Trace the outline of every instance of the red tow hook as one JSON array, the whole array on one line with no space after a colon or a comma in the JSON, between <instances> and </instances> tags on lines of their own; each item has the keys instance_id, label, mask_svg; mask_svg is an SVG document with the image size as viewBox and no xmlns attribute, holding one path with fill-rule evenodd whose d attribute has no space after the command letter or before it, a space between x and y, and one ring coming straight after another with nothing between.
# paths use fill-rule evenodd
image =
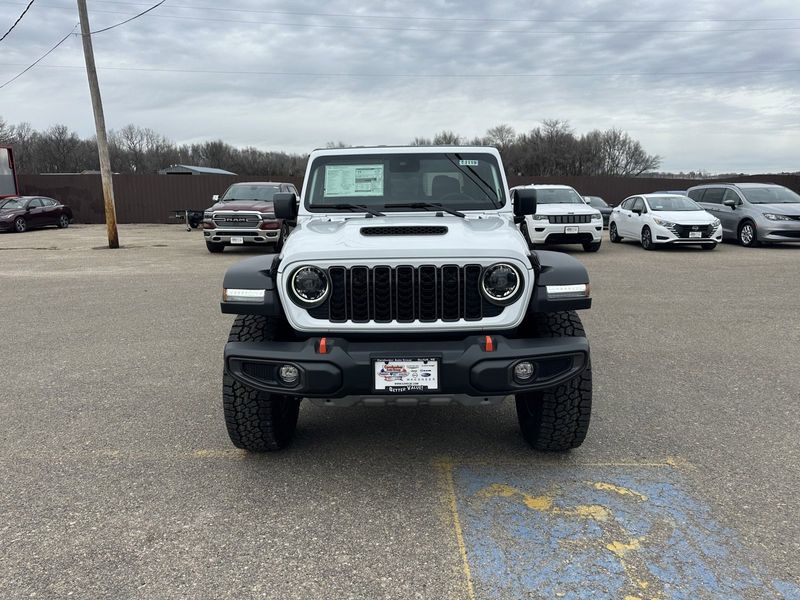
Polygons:
<instances>
[{"instance_id":1,"label":"red tow hook","mask_svg":"<svg viewBox=\"0 0 800 600\"><path fill-rule=\"evenodd\" d=\"M487 335L486 334L483 346L483 348L485 352L493 352L495 349L494 342L491 336Z\"/></svg>"},{"instance_id":2,"label":"red tow hook","mask_svg":"<svg viewBox=\"0 0 800 600\"><path fill-rule=\"evenodd\" d=\"M329 349L328 347L327 338L323 336L320 340L318 347L318 353L323 354L327 354Z\"/></svg>"}]
</instances>

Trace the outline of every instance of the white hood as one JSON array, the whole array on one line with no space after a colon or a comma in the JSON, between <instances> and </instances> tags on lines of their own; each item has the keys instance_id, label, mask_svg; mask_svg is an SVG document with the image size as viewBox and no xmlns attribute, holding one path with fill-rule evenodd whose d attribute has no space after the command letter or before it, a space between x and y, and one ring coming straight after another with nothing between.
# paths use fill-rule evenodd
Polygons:
<instances>
[{"instance_id":1,"label":"white hood","mask_svg":"<svg viewBox=\"0 0 800 600\"><path fill-rule=\"evenodd\" d=\"M654 218L658 218L667 221L678 224L695 225L707 225L712 223L716 218L709 213L700 209L700 211L652 211L651 213Z\"/></svg>"},{"instance_id":2,"label":"white hood","mask_svg":"<svg viewBox=\"0 0 800 600\"><path fill-rule=\"evenodd\" d=\"M514 258L526 265L529 251L523 237L514 224L511 215L482 215L470 214L465 218L448 215L436 217L434 213L393 213L384 217L366 218L362 215L349 215L345 217L302 217L284 245L284 255L291 257L291 263L281 262L280 270L293 263L300 262L318 263L328 261L357 262L365 259L392 260L412 259L416 265L421 259L442 262L458 258ZM361 228L412 227L447 227L447 233L430 235L362 235Z\"/></svg>"}]
</instances>

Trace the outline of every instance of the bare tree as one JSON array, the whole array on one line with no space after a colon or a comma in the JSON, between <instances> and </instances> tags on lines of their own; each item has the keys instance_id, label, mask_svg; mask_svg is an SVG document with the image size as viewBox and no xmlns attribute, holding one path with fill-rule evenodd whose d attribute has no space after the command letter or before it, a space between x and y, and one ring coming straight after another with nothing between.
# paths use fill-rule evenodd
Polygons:
<instances>
[{"instance_id":1,"label":"bare tree","mask_svg":"<svg viewBox=\"0 0 800 600\"><path fill-rule=\"evenodd\" d=\"M487 130L485 138L488 143L497 147L502 150L510 146L514 141L516 137L516 133L512 127L506 124L499 124Z\"/></svg>"},{"instance_id":2,"label":"bare tree","mask_svg":"<svg viewBox=\"0 0 800 600\"><path fill-rule=\"evenodd\" d=\"M433 145L458 145L462 143L462 137L452 131L448 130L443 130L435 135L433 139Z\"/></svg>"}]
</instances>

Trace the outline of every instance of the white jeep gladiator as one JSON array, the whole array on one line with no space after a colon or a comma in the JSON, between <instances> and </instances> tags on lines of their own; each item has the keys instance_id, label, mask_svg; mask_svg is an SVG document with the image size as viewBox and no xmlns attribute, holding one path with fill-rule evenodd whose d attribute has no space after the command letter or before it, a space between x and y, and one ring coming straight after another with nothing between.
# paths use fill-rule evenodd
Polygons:
<instances>
[{"instance_id":1,"label":"white jeep gladiator","mask_svg":"<svg viewBox=\"0 0 800 600\"><path fill-rule=\"evenodd\" d=\"M591 308L588 273L578 260L564 254L531 250L515 224L536 212L536 189L519 189L510 194L498 151L487 147L380 147L316 150L310 155L299 205L294 194L277 194L273 199L276 217L297 224L279 254L253 257L231 267L224 277L222 312L236 315L224 353L223 406L228 433L235 446L258 453L287 447L295 431L302 399L324 406L445 404L490 405L514 397L522 435L536 449L562 451L582 444L590 421L592 382L589 345L576 310Z\"/></svg>"}]
</instances>

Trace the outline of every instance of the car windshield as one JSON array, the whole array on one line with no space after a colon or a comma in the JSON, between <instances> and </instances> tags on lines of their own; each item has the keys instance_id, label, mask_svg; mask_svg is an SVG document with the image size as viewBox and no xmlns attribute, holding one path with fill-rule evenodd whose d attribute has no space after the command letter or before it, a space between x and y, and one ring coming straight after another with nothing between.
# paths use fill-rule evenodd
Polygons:
<instances>
[{"instance_id":1,"label":"car windshield","mask_svg":"<svg viewBox=\"0 0 800 600\"><path fill-rule=\"evenodd\" d=\"M245 183L243 184L235 184L229 187L220 201L227 202L242 200L272 201L274 195L280 191L278 185L254 185Z\"/></svg>"},{"instance_id":2,"label":"car windshield","mask_svg":"<svg viewBox=\"0 0 800 600\"><path fill-rule=\"evenodd\" d=\"M675 196L656 196L648 198L648 203L652 211L699 211L704 210L690 198L683 196L673 195Z\"/></svg>"},{"instance_id":3,"label":"car windshield","mask_svg":"<svg viewBox=\"0 0 800 600\"><path fill-rule=\"evenodd\" d=\"M587 203L591 206L597 208L608 208L608 205L602 198L594 196L587 196Z\"/></svg>"},{"instance_id":4,"label":"car windshield","mask_svg":"<svg viewBox=\"0 0 800 600\"><path fill-rule=\"evenodd\" d=\"M537 204L585 204L580 195L575 190L566 188L564 189L554 188L537 188L536 200Z\"/></svg>"},{"instance_id":5,"label":"car windshield","mask_svg":"<svg viewBox=\"0 0 800 600\"><path fill-rule=\"evenodd\" d=\"M787 188L780 186L775 187L753 188L741 188L741 190L748 201L754 204L772 204L795 203L800 203L800 195Z\"/></svg>"},{"instance_id":6,"label":"car windshield","mask_svg":"<svg viewBox=\"0 0 800 600\"><path fill-rule=\"evenodd\" d=\"M306 208L311 211L351 211L356 207L381 211L431 210L438 206L450 210L489 210L505 205L504 186L499 166L494 156L487 153L431 152L425 153L368 154L320 156L313 161L306 196Z\"/></svg>"},{"instance_id":7,"label":"car windshield","mask_svg":"<svg viewBox=\"0 0 800 600\"><path fill-rule=\"evenodd\" d=\"M4 202L0 201L0 210L6 210L21 209L22 205L16 200L7 200Z\"/></svg>"}]
</instances>

